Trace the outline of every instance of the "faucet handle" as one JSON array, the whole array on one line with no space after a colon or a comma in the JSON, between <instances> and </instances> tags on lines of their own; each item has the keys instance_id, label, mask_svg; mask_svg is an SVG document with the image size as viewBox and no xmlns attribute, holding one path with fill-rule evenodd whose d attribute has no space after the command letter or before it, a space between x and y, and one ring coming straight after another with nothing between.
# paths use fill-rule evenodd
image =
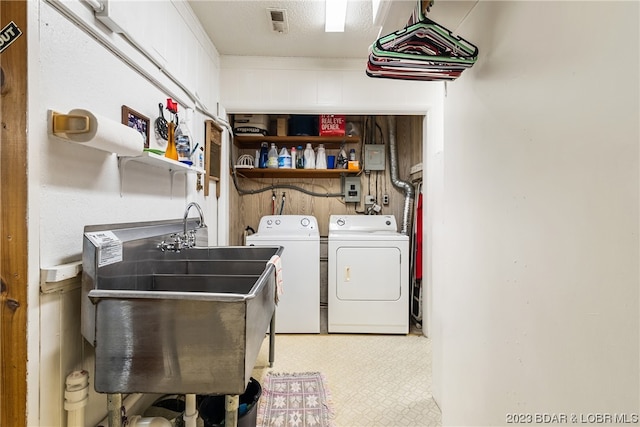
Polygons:
<instances>
[{"instance_id":1,"label":"faucet handle","mask_svg":"<svg viewBox=\"0 0 640 427\"><path fill-rule=\"evenodd\" d=\"M189 230L186 237L186 242L185 242L189 248L194 247L196 244L196 231L194 230Z\"/></svg>"},{"instance_id":2,"label":"faucet handle","mask_svg":"<svg viewBox=\"0 0 640 427\"><path fill-rule=\"evenodd\" d=\"M156 246L163 252L167 251L174 251L175 249L175 244L173 243L168 243L164 240Z\"/></svg>"}]
</instances>

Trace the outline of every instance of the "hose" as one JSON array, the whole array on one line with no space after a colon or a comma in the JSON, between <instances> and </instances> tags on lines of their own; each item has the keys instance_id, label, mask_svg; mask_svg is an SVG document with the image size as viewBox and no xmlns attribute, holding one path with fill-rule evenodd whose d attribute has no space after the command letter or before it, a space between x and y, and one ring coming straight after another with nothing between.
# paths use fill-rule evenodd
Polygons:
<instances>
[{"instance_id":1,"label":"hose","mask_svg":"<svg viewBox=\"0 0 640 427\"><path fill-rule=\"evenodd\" d=\"M285 192L282 193L282 198L280 210L279 215L282 215L284 209L285 201Z\"/></svg>"}]
</instances>

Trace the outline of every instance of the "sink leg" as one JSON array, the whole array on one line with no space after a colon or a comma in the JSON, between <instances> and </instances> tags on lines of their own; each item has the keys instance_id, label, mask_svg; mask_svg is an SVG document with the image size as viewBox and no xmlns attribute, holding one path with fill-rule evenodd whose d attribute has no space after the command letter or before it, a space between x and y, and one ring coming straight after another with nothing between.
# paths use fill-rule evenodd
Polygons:
<instances>
[{"instance_id":1,"label":"sink leg","mask_svg":"<svg viewBox=\"0 0 640 427\"><path fill-rule=\"evenodd\" d=\"M269 367L273 367L273 363L275 359L275 317L276 315L274 310L271 321L270 326L269 349Z\"/></svg>"},{"instance_id":2,"label":"sink leg","mask_svg":"<svg viewBox=\"0 0 640 427\"><path fill-rule=\"evenodd\" d=\"M109 427L122 427L122 407L123 409L122 400L122 395L118 393L114 394L108 394L107 396L108 416L107 414L108 424Z\"/></svg>"},{"instance_id":3,"label":"sink leg","mask_svg":"<svg viewBox=\"0 0 640 427\"><path fill-rule=\"evenodd\" d=\"M225 395L225 427L237 427L238 419L239 395Z\"/></svg>"}]
</instances>

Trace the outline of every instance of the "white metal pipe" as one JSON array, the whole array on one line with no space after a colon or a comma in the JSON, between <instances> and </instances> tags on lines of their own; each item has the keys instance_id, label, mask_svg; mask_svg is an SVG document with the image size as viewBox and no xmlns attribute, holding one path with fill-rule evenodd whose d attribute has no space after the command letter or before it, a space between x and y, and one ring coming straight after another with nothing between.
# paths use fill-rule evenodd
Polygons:
<instances>
[{"instance_id":1,"label":"white metal pipe","mask_svg":"<svg viewBox=\"0 0 640 427\"><path fill-rule=\"evenodd\" d=\"M196 394L185 394L185 411L183 416L184 422L185 427L197 427L197 423L198 413L196 406Z\"/></svg>"},{"instance_id":2,"label":"white metal pipe","mask_svg":"<svg viewBox=\"0 0 640 427\"><path fill-rule=\"evenodd\" d=\"M237 427L238 421L239 395L225 395L225 427Z\"/></svg>"},{"instance_id":3,"label":"white metal pipe","mask_svg":"<svg viewBox=\"0 0 640 427\"><path fill-rule=\"evenodd\" d=\"M83 370L81 371L74 371L67 376L65 383L65 394L64 408L67 412L67 427L84 427L84 408L88 402L89 389L88 372Z\"/></svg>"},{"instance_id":4,"label":"white metal pipe","mask_svg":"<svg viewBox=\"0 0 640 427\"><path fill-rule=\"evenodd\" d=\"M94 11L98 12L102 11L103 7L103 5L97 0L83 0L87 3L94 9Z\"/></svg>"},{"instance_id":5,"label":"white metal pipe","mask_svg":"<svg viewBox=\"0 0 640 427\"><path fill-rule=\"evenodd\" d=\"M133 69L139 74L176 101L185 106L190 105L184 99L154 77L135 61L116 46L117 45L101 34L82 19L75 14L71 9L66 6L64 0L44 0L47 2L98 42L114 54ZM204 115L219 123L221 119L211 112L206 107L195 94L188 89L181 80L164 68L164 64L159 63L151 54L128 33L122 34L135 49L149 60L173 83L183 91L191 101L196 109Z\"/></svg>"}]
</instances>

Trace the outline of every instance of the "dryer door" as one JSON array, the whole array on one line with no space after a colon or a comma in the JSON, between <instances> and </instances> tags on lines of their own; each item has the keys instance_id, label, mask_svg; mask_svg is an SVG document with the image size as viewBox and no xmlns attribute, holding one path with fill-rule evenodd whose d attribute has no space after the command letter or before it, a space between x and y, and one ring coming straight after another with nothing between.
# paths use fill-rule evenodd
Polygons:
<instances>
[{"instance_id":1,"label":"dryer door","mask_svg":"<svg viewBox=\"0 0 640 427\"><path fill-rule=\"evenodd\" d=\"M338 247L336 251L336 295L339 300L376 301L395 301L399 299L401 294L401 251L396 247Z\"/></svg>"}]
</instances>

